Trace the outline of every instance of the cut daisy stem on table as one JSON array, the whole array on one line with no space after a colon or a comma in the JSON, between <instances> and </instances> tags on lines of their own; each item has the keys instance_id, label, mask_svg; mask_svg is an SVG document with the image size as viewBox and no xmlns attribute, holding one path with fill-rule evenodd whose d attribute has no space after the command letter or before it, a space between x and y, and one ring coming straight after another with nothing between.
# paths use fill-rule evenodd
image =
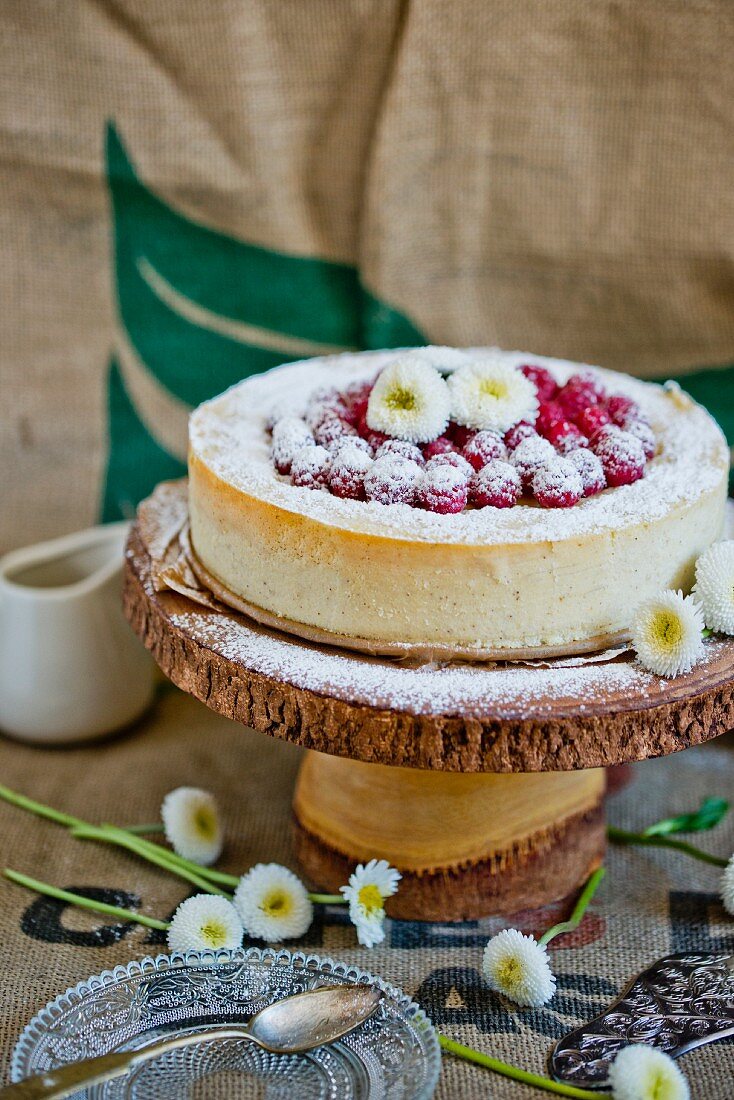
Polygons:
<instances>
[{"instance_id":1,"label":"cut daisy stem on table","mask_svg":"<svg viewBox=\"0 0 734 1100\"><path fill-rule=\"evenodd\" d=\"M61 889L6 867L2 874L11 882L37 893L59 900L76 907L145 926L157 930L166 931L169 927L168 923L134 911L95 900L76 893Z\"/></svg>"},{"instance_id":2,"label":"cut daisy stem on table","mask_svg":"<svg viewBox=\"0 0 734 1100\"><path fill-rule=\"evenodd\" d=\"M558 1095L576 1098L580 1100L599 1100L600 1093L557 1082L549 1078L527 1071L469 1047L449 1038L437 1031L439 1043L442 1049L448 1053L484 1067L498 1074L512 1079L520 1083Z\"/></svg>"}]
</instances>

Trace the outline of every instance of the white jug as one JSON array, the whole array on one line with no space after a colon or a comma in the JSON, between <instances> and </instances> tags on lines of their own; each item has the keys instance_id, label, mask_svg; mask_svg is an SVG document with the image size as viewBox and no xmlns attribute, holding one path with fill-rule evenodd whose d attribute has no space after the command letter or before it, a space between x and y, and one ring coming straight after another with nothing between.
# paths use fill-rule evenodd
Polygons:
<instances>
[{"instance_id":1,"label":"white jug","mask_svg":"<svg viewBox=\"0 0 734 1100\"><path fill-rule=\"evenodd\" d=\"M134 721L152 701L154 663L125 620L121 608L121 584L124 548L129 524L120 523L91 529L7 554L0 561L0 729L16 738L46 744L86 740L105 735Z\"/></svg>"}]
</instances>

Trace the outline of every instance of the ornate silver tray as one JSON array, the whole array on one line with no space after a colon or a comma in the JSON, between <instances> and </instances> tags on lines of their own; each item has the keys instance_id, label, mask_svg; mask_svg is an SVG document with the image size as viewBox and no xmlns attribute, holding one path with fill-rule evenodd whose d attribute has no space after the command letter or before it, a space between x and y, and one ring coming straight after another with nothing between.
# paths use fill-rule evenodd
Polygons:
<instances>
[{"instance_id":1,"label":"ornate silver tray","mask_svg":"<svg viewBox=\"0 0 734 1100\"><path fill-rule=\"evenodd\" d=\"M66 1063L118 1049L137 1049L162 1036L224 1023L244 1022L271 1001L319 986L360 982L370 983L384 992L378 1012L358 1029L332 1045L299 1055L271 1055L241 1040L207 1042L158 1058L125 1077L76 1094L79 1100L157 1100L267 1098L310 1100L423 1100L433 1095L440 1068L440 1051L433 1027L421 1008L397 988L355 966L300 952L252 948L244 950L164 955L132 962L88 979L49 1003L25 1028L14 1051L11 1066L12 1082Z\"/></svg>"}]
</instances>

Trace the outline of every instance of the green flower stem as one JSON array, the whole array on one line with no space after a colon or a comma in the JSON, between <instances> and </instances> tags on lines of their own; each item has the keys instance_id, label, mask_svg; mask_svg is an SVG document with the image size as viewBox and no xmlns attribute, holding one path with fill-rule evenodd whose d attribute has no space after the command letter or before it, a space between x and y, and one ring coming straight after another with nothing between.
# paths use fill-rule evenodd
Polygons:
<instances>
[{"instance_id":1,"label":"green flower stem","mask_svg":"<svg viewBox=\"0 0 734 1100\"><path fill-rule=\"evenodd\" d=\"M627 845L638 845L669 848L682 852L694 858L718 867L727 867L729 860L712 855L689 843L674 839L666 835L646 835L625 830L612 826L607 826L607 836L612 842Z\"/></svg>"},{"instance_id":2,"label":"green flower stem","mask_svg":"<svg viewBox=\"0 0 734 1100\"><path fill-rule=\"evenodd\" d=\"M52 808L13 791L5 786L0 785L0 798L14 805L59 824L69 828L87 825L84 821L71 815L63 813Z\"/></svg>"},{"instance_id":3,"label":"green flower stem","mask_svg":"<svg viewBox=\"0 0 734 1100\"><path fill-rule=\"evenodd\" d=\"M437 1031L438 1039L441 1047L449 1053L468 1061L475 1063L501 1075L530 1086L560 1095L585 1100L600 1100L600 1093L557 1082L549 1078L523 1070L452 1040Z\"/></svg>"},{"instance_id":4,"label":"green flower stem","mask_svg":"<svg viewBox=\"0 0 734 1100\"><path fill-rule=\"evenodd\" d=\"M150 928L165 931L170 927L168 923L133 911L98 901L58 888L7 868L1 873L9 880L32 891L66 902L80 908L115 917L119 919L140 924Z\"/></svg>"},{"instance_id":5,"label":"green flower stem","mask_svg":"<svg viewBox=\"0 0 734 1100\"><path fill-rule=\"evenodd\" d=\"M80 839L94 840L113 844L126 849L156 865L188 881L205 892L230 898L230 895L199 875L173 864L168 860L166 850L159 848L158 853L142 849L139 839L128 834L123 830L108 826L99 827L88 825L71 828L71 835Z\"/></svg>"},{"instance_id":6,"label":"green flower stem","mask_svg":"<svg viewBox=\"0 0 734 1100\"><path fill-rule=\"evenodd\" d=\"M598 887L606 873L605 869L602 865L589 878L576 903L569 920L556 924L545 932L539 939L540 945L546 945L557 936L574 930L578 927Z\"/></svg>"},{"instance_id":7,"label":"green flower stem","mask_svg":"<svg viewBox=\"0 0 734 1100\"><path fill-rule=\"evenodd\" d=\"M333 904L347 904L346 898L339 894L329 894L309 893L309 898L313 903L326 905Z\"/></svg>"},{"instance_id":8,"label":"green flower stem","mask_svg":"<svg viewBox=\"0 0 734 1100\"><path fill-rule=\"evenodd\" d=\"M124 826L124 831L137 836L145 836L155 834L160 834L164 832L164 827L162 823L149 823L151 824L130 825Z\"/></svg>"}]
</instances>

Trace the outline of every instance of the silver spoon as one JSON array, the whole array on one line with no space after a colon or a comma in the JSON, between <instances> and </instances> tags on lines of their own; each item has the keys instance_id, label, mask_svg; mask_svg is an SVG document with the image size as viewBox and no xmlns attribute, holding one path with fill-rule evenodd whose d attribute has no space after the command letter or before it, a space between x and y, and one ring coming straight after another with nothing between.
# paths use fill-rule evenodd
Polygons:
<instances>
[{"instance_id":1,"label":"silver spoon","mask_svg":"<svg viewBox=\"0 0 734 1100\"><path fill-rule=\"evenodd\" d=\"M219 1039L247 1039L273 1054L291 1054L306 1051L330 1043L347 1034L368 1019L375 1011L382 997L381 991L369 985L355 984L320 988L294 995L271 1004L252 1017L248 1024L240 1026L225 1025L157 1041L138 1051L114 1052L67 1065L0 1089L1 1100L57 1100L71 1095L80 1089L116 1078L165 1053L201 1042Z\"/></svg>"}]
</instances>

